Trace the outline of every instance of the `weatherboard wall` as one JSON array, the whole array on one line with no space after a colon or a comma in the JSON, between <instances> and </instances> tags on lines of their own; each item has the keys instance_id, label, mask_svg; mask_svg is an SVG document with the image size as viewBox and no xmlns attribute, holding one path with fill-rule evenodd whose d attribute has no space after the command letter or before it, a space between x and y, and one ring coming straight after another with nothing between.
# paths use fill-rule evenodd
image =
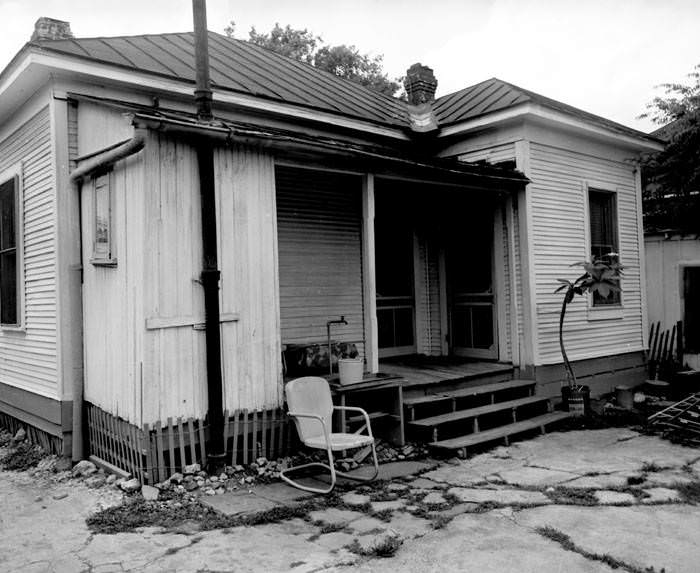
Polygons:
<instances>
[{"instance_id":1,"label":"weatherboard wall","mask_svg":"<svg viewBox=\"0 0 700 573\"><path fill-rule=\"evenodd\" d=\"M507 315L517 321L517 328L511 328L511 347L517 331L519 341L529 335L535 343L532 359L535 365L558 364L561 360L558 337L558 323L562 297L555 293L558 278L575 278L577 269L569 267L572 263L590 258L588 244L587 191L589 187L614 191L617 198L620 261L625 266L621 307L602 311L591 308L590 298L577 298L569 307L564 328L568 354L574 360L637 352L644 348L644 321L641 270L640 218L641 198L635 174L635 151L590 139L585 139L556 129L525 125L520 129L521 147L525 156L520 158L519 166L531 180L512 220L513 224L521 226L523 217L528 217L524 236L517 232L512 235L514 280L511 289L516 295L512 300L516 308ZM473 140L477 143L472 147L468 138L454 146L462 160L496 163L514 158L513 143L507 142L483 146L478 144L489 139L496 141L503 138L482 135ZM531 333L523 332L523 326L528 327L522 313L528 309L528 295L534 308ZM526 276L521 273L524 252L533 271ZM508 139L515 138L512 127L504 132Z\"/></svg>"},{"instance_id":2,"label":"weatherboard wall","mask_svg":"<svg viewBox=\"0 0 700 573\"><path fill-rule=\"evenodd\" d=\"M199 185L195 148L182 140L151 133L142 152L116 165L111 175L115 267L96 266L89 261L92 251L94 191L90 181L83 185L83 224L85 332L85 396L88 401L137 425L179 416L203 418L207 410L206 366L203 295L199 279L202 266ZM218 148L215 153L219 246L219 266L221 270L222 364L225 408L269 409L281 405L281 390L276 250L276 224L273 165L271 156L245 147ZM92 108L82 119L96 119L98 123L118 120L115 114L103 108L104 118ZM80 131L91 131L89 122L80 124Z\"/></svg>"},{"instance_id":3,"label":"weatherboard wall","mask_svg":"<svg viewBox=\"0 0 700 573\"><path fill-rule=\"evenodd\" d=\"M51 137L51 125L49 108L46 104L20 125L0 127L0 173L21 164L22 203L19 213L22 224L21 251L18 262L23 260L23 281L18 282L24 301L19 315L24 317L20 329L0 328L0 383L59 401L61 392L57 361L56 286L56 202ZM0 402L10 399L10 393L3 393ZM24 112L20 111L15 115L22 116Z\"/></svg>"}]
</instances>

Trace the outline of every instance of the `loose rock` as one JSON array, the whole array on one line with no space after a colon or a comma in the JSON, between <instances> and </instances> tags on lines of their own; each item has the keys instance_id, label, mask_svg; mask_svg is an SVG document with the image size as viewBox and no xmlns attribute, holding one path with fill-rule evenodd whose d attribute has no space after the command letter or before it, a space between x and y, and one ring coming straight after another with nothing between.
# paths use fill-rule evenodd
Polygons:
<instances>
[{"instance_id":1,"label":"loose rock","mask_svg":"<svg viewBox=\"0 0 700 573\"><path fill-rule=\"evenodd\" d=\"M143 498L149 501L155 501L158 499L160 491L155 487L148 485L143 485L141 489L141 493Z\"/></svg>"},{"instance_id":2,"label":"loose rock","mask_svg":"<svg viewBox=\"0 0 700 573\"><path fill-rule=\"evenodd\" d=\"M141 485L138 479L132 477L132 479L125 481L120 484L120 488L127 493L133 493L141 489Z\"/></svg>"}]
</instances>

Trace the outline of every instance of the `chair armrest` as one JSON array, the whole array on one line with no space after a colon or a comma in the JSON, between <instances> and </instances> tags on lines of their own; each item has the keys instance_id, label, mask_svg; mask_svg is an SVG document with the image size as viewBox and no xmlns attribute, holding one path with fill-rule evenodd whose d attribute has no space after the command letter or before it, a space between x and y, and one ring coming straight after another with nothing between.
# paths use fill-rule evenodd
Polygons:
<instances>
[{"instance_id":1,"label":"chair armrest","mask_svg":"<svg viewBox=\"0 0 700 573\"><path fill-rule=\"evenodd\" d=\"M344 406L333 406L334 410L338 410L353 411L361 413L365 420L365 423L367 428L367 432L368 436L373 438L372 430L371 429L370 420L367 412L363 409L358 407Z\"/></svg>"}]
</instances>

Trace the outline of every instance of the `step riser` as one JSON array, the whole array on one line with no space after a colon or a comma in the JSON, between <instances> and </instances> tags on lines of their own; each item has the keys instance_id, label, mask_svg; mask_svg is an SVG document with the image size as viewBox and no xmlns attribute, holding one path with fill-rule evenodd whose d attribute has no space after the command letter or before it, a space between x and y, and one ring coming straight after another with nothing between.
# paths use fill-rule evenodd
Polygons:
<instances>
[{"instance_id":1,"label":"step riser","mask_svg":"<svg viewBox=\"0 0 700 573\"><path fill-rule=\"evenodd\" d=\"M452 380L443 381L438 383L428 384L418 386L404 387L404 398L409 398L423 396L429 394L438 394L466 388L479 385L508 381L513 379L512 372L496 372L490 375L481 375L477 377L463 378Z\"/></svg>"},{"instance_id":2,"label":"step riser","mask_svg":"<svg viewBox=\"0 0 700 573\"><path fill-rule=\"evenodd\" d=\"M433 441L449 439L472 434L510 425L515 422L524 422L541 415L547 414L549 410L547 402L543 402L522 406L516 410L514 420L512 410L506 410L480 415L477 419L477 426L474 425L474 418L470 418L443 423L434 427L420 427L407 424L407 431L408 439L416 439L416 441Z\"/></svg>"}]
</instances>

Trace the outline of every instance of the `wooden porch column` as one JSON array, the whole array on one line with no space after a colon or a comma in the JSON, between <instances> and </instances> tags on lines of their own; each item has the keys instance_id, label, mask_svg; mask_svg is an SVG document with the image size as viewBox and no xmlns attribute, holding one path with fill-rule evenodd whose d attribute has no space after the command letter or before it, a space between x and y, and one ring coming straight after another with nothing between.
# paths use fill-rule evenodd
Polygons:
<instances>
[{"instance_id":1,"label":"wooden porch column","mask_svg":"<svg viewBox=\"0 0 700 573\"><path fill-rule=\"evenodd\" d=\"M367 174L363 176L362 191L363 228L362 237L363 298L364 316L365 354L367 369L371 372L377 372L379 368L378 335L376 304L376 279L375 256L375 231L374 227L375 213L374 174Z\"/></svg>"}]
</instances>

